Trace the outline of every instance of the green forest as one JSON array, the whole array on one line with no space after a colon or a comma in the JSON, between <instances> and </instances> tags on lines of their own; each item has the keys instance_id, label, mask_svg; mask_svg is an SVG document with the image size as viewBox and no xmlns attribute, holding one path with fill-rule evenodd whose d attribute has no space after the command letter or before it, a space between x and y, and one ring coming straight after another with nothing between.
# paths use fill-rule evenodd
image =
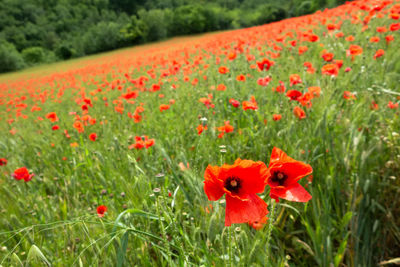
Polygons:
<instances>
[{"instance_id":1,"label":"green forest","mask_svg":"<svg viewBox=\"0 0 400 267\"><path fill-rule=\"evenodd\" d=\"M332 7L345 2L341 0L311 0L307 1L297 0L175 0L0 0L0 72L9 72L36 65L74 58L133 45L156 41L175 36L202 33L206 32L241 28L264 24L290 17L312 13L320 9Z\"/></svg>"}]
</instances>

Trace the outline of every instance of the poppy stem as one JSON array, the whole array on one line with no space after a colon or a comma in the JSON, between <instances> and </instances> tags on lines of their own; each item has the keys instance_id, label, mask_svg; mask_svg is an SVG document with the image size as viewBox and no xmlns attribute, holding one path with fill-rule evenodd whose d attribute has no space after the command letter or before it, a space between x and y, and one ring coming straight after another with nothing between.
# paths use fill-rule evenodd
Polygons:
<instances>
[{"instance_id":1,"label":"poppy stem","mask_svg":"<svg viewBox=\"0 0 400 267\"><path fill-rule=\"evenodd\" d=\"M275 200L273 199L271 199L271 213L269 218L269 222L268 226L266 244L266 253L265 262L265 266L268 266L270 251L270 241L272 230L274 218L275 204Z\"/></svg>"},{"instance_id":2,"label":"poppy stem","mask_svg":"<svg viewBox=\"0 0 400 267\"><path fill-rule=\"evenodd\" d=\"M228 229L228 257L229 255L228 265L229 267L233 267L232 260L233 255L232 246L232 237L231 239L232 233L231 226L229 226Z\"/></svg>"}]
</instances>

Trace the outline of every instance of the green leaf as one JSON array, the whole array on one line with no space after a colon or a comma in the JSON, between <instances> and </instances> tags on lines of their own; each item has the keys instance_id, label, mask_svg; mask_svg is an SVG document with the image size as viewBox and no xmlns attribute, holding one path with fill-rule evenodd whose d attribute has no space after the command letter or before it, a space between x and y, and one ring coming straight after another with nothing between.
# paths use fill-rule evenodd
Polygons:
<instances>
[{"instance_id":1,"label":"green leaf","mask_svg":"<svg viewBox=\"0 0 400 267\"><path fill-rule=\"evenodd\" d=\"M125 258L125 256L127 248L129 237L129 231L125 232L123 236L122 235L121 244L119 248L118 247L117 256L117 267L121 267L124 266Z\"/></svg>"}]
</instances>

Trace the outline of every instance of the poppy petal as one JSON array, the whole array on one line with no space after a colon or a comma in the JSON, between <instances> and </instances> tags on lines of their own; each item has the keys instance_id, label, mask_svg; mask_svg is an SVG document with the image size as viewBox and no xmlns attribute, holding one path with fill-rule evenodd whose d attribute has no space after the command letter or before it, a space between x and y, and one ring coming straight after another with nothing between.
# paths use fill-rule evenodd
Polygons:
<instances>
[{"instance_id":1,"label":"poppy petal","mask_svg":"<svg viewBox=\"0 0 400 267\"><path fill-rule=\"evenodd\" d=\"M274 147L271 153L269 168L273 163L280 161L278 162L288 162L295 161L295 160L288 156L287 155L287 154L280 149L276 147Z\"/></svg>"},{"instance_id":2,"label":"poppy petal","mask_svg":"<svg viewBox=\"0 0 400 267\"><path fill-rule=\"evenodd\" d=\"M238 177L241 183L240 193L236 194L232 193L227 190L223 190L232 196L238 197L243 200L247 199L248 195L251 194L260 193L264 192L265 187L268 176L268 169L264 163L260 161L256 162L249 160L245 160L237 159L234 164L233 167L229 165L223 165L220 170L220 176L224 181L230 177Z\"/></svg>"},{"instance_id":3,"label":"poppy petal","mask_svg":"<svg viewBox=\"0 0 400 267\"><path fill-rule=\"evenodd\" d=\"M229 226L233 223L246 223L252 221L259 221L268 214L267 205L264 200L263 200L255 194L251 194L246 198L249 200L243 201L237 198L229 196L227 193L226 198L225 223L225 226Z\"/></svg>"},{"instance_id":4,"label":"poppy petal","mask_svg":"<svg viewBox=\"0 0 400 267\"><path fill-rule=\"evenodd\" d=\"M287 190L285 196L281 198L291 201L300 202L308 202L312 197L300 184L296 183L295 185Z\"/></svg>"},{"instance_id":5,"label":"poppy petal","mask_svg":"<svg viewBox=\"0 0 400 267\"><path fill-rule=\"evenodd\" d=\"M217 166L212 166L210 165L206 168L204 176L205 177L204 186L204 190L209 200L214 201L215 201L221 198L224 193L223 186L223 181L217 178L220 172L220 168Z\"/></svg>"}]
</instances>

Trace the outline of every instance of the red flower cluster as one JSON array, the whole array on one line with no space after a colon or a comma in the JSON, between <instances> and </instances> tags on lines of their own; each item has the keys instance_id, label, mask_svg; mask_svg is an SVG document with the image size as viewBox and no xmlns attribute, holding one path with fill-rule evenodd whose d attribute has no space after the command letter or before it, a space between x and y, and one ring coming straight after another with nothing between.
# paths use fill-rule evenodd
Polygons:
<instances>
[{"instance_id":1,"label":"red flower cluster","mask_svg":"<svg viewBox=\"0 0 400 267\"><path fill-rule=\"evenodd\" d=\"M227 133L233 132L234 128L233 126L228 123L230 123L229 121L225 121L223 126L217 127L217 129L220 133L219 132L218 138L222 138L226 132Z\"/></svg>"},{"instance_id":2,"label":"red flower cluster","mask_svg":"<svg viewBox=\"0 0 400 267\"><path fill-rule=\"evenodd\" d=\"M261 161L256 162L249 160L245 160L237 159L233 165L212 166L210 165L206 168L205 173L204 190L209 200L214 201L218 201L225 193L226 197L225 225L229 226L234 223L248 223L252 225L259 226L259 222L265 222L268 213L267 204L257 194L264 192L266 184L270 186L270 197L277 201L281 198L291 201L306 202L310 200L312 196L297 182L302 178L312 173L312 169L310 165L295 160L291 158L278 148L274 148L271 155L270 162L268 167Z\"/></svg>"},{"instance_id":3,"label":"red flower cluster","mask_svg":"<svg viewBox=\"0 0 400 267\"><path fill-rule=\"evenodd\" d=\"M34 174L30 174L27 168L26 167L23 167L16 169L12 175L14 179L18 180L22 180L22 179L26 182L30 181L33 178Z\"/></svg>"},{"instance_id":4,"label":"red flower cluster","mask_svg":"<svg viewBox=\"0 0 400 267\"><path fill-rule=\"evenodd\" d=\"M144 136L140 137L141 136L135 136L135 143L129 146L128 148L131 149L135 148L136 149L140 149L145 148L147 149L155 144L155 140L153 139L149 139L148 136Z\"/></svg>"},{"instance_id":5,"label":"red flower cluster","mask_svg":"<svg viewBox=\"0 0 400 267\"><path fill-rule=\"evenodd\" d=\"M249 110L247 109L256 110L258 109L258 105L256 101L254 96L251 96L251 100L249 101L244 101L242 102L242 106L243 110Z\"/></svg>"}]
</instances>

